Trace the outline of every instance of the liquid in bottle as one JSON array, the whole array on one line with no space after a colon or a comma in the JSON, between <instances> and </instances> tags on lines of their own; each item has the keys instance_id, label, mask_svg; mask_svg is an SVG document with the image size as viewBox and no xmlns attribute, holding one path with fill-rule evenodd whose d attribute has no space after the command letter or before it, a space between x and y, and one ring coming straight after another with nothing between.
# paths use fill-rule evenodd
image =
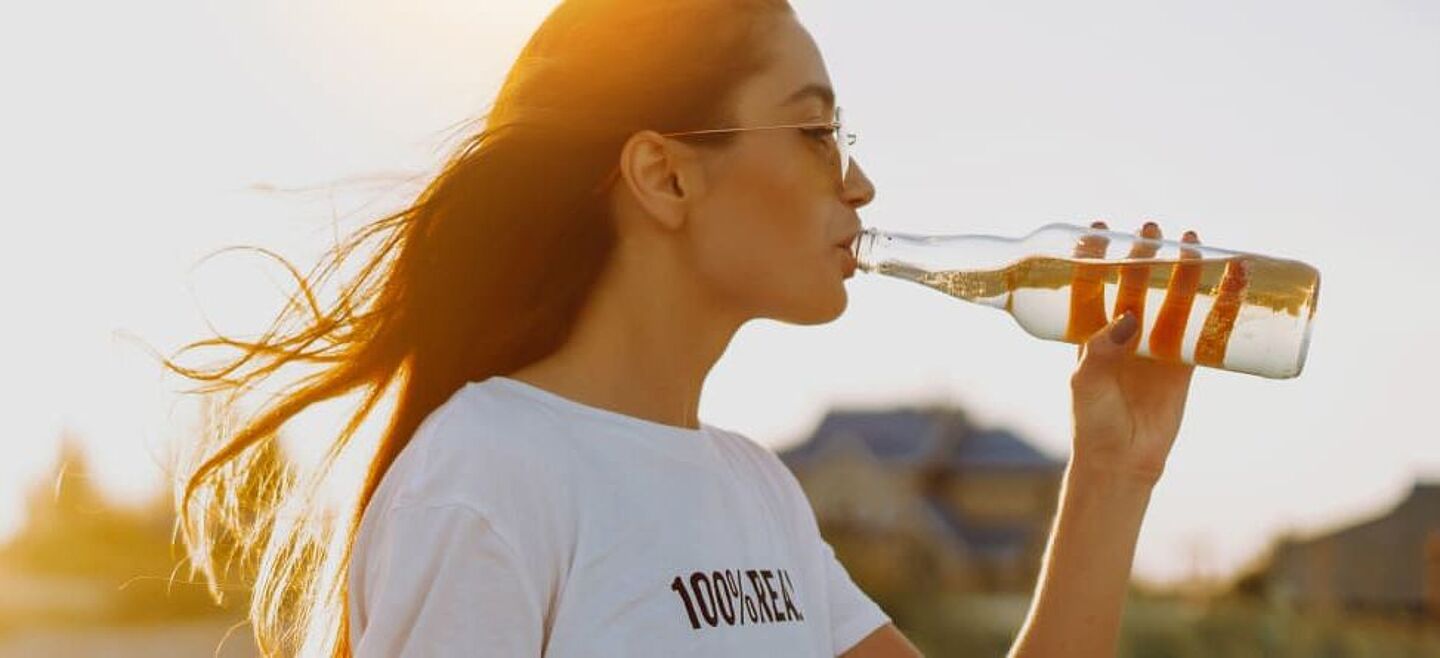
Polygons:
<instances>
[{"instance_id":1,"label":"liquid in bottle","mask_svg":"<svg viewBox=\"0 0 1440 658\"><path fill-rule=\"evenodd\" d=\"M916 237L867 230L856 242L859 268L917 282L958 298L1008 311L1029 334L1051 340L1080 344L1127 310L1141 321L1137 355L1276 378L1295 377L1302 371L1319 290L1319 272L1305 263L1190 244L1144 239L1119 233L1054 224L1022 240L974 236ZM1012 258L1002 257L1008 242Z\"/></svg>"}]
</instances>

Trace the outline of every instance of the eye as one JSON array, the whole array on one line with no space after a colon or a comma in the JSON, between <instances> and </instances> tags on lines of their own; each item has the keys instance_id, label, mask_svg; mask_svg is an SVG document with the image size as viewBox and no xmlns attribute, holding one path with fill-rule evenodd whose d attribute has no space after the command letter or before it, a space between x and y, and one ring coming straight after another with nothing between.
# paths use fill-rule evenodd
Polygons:
<instances>
[{"instance_id":1,"label":"eye","mask_svg":"<svg viewBox=\"0 0 1440 658\"><path fill-rule=\"evenodd\" d=\"M801 132L807 136L818 141L829 141L833 139L834 131L831 127L820 126L820 127L801 128Z\"/></svg>"}]
</instances>

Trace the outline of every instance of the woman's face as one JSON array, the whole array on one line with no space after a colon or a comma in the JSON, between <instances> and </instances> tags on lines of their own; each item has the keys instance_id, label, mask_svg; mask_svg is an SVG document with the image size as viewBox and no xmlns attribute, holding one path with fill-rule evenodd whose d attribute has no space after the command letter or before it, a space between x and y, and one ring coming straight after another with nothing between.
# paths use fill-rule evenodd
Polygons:
<instances>
[{"instance_id":1,"label":"woman's face","mask_svg":"<svg viewBox=\"0 0 1440 658\"><path fill-rule=\"evenodd\" d=\"M852 162L845 181L840 181L839 158L833 138L824 132L783 129L735 133L733 142L720 148L702 149L705 174L704 192L689 209L689 261L696 264L701 282L723 302L747 318L762 317L798 324L821 324L837 318L846 307L847 297L843 282L854 270L847 244L860 228L857 209L873 200L874 186L857 164ZM784 16L769 38L770 66L740 85L734 97L734 126L742 127L829 122L834 116L832 85L815 41L793 16Z\"/></svg>"}]
</instances>

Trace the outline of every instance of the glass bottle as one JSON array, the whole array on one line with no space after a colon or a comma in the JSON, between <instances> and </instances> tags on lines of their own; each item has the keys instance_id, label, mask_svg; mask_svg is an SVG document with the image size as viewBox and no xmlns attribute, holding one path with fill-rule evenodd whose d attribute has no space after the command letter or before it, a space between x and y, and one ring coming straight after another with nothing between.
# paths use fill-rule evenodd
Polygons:
<instances>
[{"instance_id":1,"label":"glass bottle","mask_svg":"<svg viewBox=\"0 0 1440 658\"><path fill-rule=\"evenodd\" d=\"M1126 233L1053 223L1019 239L977 235L919 236L865 228L851 245L858 269L917 282L961 299L1007 311L1029 333L1039 338L1079 344L1127 310L1142 320L1136 352L1142 356L1282 379L1298 376L1304 366L1319 290L1319 271L1305 263L1178 241L1150 239Z\"/></svg>"}]
</instances>

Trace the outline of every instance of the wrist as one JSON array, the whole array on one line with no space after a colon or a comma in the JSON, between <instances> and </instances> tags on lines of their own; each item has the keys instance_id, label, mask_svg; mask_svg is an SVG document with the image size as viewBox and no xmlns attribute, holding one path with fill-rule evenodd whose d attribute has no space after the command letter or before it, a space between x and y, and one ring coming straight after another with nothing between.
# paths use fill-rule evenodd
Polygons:
<instances>
[{"instance_id":1,"label":"wrist","mask_svg":"<svg viewBox=\"0 0 1440 658\"><path fill-rule=\"evenodd\" d=\"M1159 481L1162 472L1156 469L1122 466L1085 458L1079 454L1072 456L1067 466L1067 479L1081 486L1148 495Z\"/></svg>"}]
</instances>

